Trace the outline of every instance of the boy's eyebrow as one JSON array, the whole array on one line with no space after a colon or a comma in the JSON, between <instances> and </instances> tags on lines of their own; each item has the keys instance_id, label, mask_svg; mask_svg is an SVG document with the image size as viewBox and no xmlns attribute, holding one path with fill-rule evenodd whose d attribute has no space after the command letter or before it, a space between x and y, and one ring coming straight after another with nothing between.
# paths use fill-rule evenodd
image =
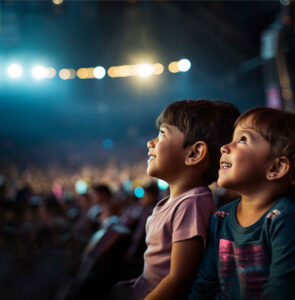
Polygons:
<instances>
[{"instance_id":1,"label":"boy's eyebrow","mask_svg":"<svg viewBox=\"0 0 295 300\"><path fill-rule=\"evenodd\" d=\"M251 132L251 130L255 130L251 128L244 128L243 130L243 128L239 130L238 133L244 133L250 136L250 138L254 140L256 139L255 137Z\"/></svg>"},{"instance_id":2,"label":"boy's eyebrow","mask_svg":"<svg viewBox=\"0 0 295 300\"><path fill-rule=\"evenodd\" d=\"M168 125L166 124L162 124L160 127L160 129L161 129L165 128L169 133L171 131Z\"/></svg>"}]
</instances>

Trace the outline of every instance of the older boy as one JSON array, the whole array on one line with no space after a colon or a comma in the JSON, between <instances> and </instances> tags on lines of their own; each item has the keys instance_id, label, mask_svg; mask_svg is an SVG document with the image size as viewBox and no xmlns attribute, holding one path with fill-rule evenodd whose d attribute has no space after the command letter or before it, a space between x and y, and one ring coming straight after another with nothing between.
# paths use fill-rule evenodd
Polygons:
<instances>
[{"instance_id":1,"label":"older boy","mask_svg":"<svg viewBox=\"0 0 295 300\"><path fill-rule=\"evenodd\" d=\"M206 234L210 216L215 207L212 195L207 185L217 179L220 155L219 148L231 139L234 121L239 115L238 109L231 104L218 101L198 100L185 100L172 103L163 111L157 120L157 126L160 134L154 139L148 142L149 155L147 173L151 176L165 180L170 186L170 196L160 201L147 221L146 228L147 235L146 240L148 247L144 255L145 263L143 274L139 277L133 288L138 298L153 299L182 299L186 296L203 253Z\"/></svg>"}]
</instances>

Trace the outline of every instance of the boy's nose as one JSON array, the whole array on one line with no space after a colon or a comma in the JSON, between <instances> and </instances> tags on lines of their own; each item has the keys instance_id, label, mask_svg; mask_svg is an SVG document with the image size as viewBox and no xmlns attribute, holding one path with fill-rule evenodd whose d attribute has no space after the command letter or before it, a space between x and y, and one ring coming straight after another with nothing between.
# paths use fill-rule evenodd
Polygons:
<instances>
[{"instance_id":1,"label":"boy's nose","mask_svg":"<svg viewBox=\"0 0 295 300\"><path fill-rule=\"evenodd\" d=\"M155 142L156 138L154 139L153 139L147 142L147 148L151 148L155 146Z\"/></svg>"},{"instance_id":2,"label":"boy's nose","mask_svg":"<svg viewBox=\"0 0 295 300\"><path fill-rule=\"evenodd\" d=\"M221 154L225 153L229 153L229 145L231 144L228 144L224 145L220 148Z\"/></svg>"}]
</instances>

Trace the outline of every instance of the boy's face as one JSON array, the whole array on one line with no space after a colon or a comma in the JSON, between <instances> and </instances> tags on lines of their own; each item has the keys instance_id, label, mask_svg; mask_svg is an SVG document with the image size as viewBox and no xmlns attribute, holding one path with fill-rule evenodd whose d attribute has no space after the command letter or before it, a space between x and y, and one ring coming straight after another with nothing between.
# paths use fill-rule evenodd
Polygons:
<instances>
[{"instance_id":1,"label":"boy's face","mask_svg":"<svg viewBox=\"0 0 295 300\"><path fill-rule=\"evenodd\" d=\"M187 150L183 148L184 140L184 134L175 126L164 124L160 128L158 136L147 143L147 146L149 150L148 155L149 156L148 163L147 172L149 176L156 177L167 181L168 183L176 179L179 175L184 165Z\"/></svg>"},{"instance_id":2,"label":"boy's face","mask_svg":"<svg viewBox=\"0 0 295 300\"><path fill-rule=\"evenodd\" d=\"M233 139L231 143L221 147L221 154L219 176L218 181L218 185L223 187L232 189L242 193L245 192L249 192L261 188L261 184L266 183L266 173L271 165L271 161L269 157L270 149L270 145L258 132L251 128L251 116L242 124L238 124L235 129Z\"/></svg>"}]
</instances>

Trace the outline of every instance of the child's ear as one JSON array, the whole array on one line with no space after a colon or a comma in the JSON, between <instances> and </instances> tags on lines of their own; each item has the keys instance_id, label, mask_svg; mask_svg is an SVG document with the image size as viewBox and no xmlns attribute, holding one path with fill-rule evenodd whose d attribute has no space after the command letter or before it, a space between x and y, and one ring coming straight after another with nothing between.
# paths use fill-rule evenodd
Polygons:
<instances>
[{"instance_id":1,"label":"child's ear","mask_svg":"<svg viewBox=\"0 0 295 300\"><path fill-rule=\"evenodd\" d=\"M185 159L185 164L189 166L191 165L195 165L203 161L207 156L208 152L208 148L207 144L203 141L199 141L194 144L195 145L190 146L190 148Z\"/></svg>"},{"instance_id":2,"label":"child's ear","mask_svg":"<svg viewBox=\"0 0 295 300\"><path fill-rule=\"evenodd\" d=\"M276 180L281 178L285 176L290 170L290 162L289 158L285 157L284 155L273 160L273 162L271 166L267 172L266 177L269 180Z\"/></svg>"}]
</instances>

